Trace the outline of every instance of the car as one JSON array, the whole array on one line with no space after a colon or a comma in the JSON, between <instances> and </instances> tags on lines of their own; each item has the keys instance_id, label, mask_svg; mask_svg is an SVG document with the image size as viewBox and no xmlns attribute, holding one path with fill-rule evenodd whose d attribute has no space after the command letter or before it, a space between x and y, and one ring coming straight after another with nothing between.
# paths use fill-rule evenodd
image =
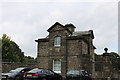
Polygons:
<instances>
[{"instance_id":1,"label":"car","mask_svg":"<svg viewBox=\"0 0 120 80\"><path fill-rule=\"evenodd\" d=\"M44 69L36 68L34 69L33 69L24 74L24 80L62 80L62 76L60 74L56 73L53 71L49 69Z\"/></svg>"},{"instance_id":2,"label":"car","mask_svg":"<svg viewBox=\"0 0 120 80\"><path fill-rule=\"evenodd\" d=\"M23 80L24 73L31 70L30 68L22 67L18 68L17 68L13 70L11 70L7 73L2 73L2 80L12 80L10 79L15 80Z\"/></svg>"},{"instance_id":3,"label":"car","mask_svg":"<svg viewBox=\"0 0 120 80\"><path fill-rule=\"evenodd\" d=\"M66 75L66 76L65 80L92 80L89 74L86 70L69 70Z\"/></svg>"}]
</instances>

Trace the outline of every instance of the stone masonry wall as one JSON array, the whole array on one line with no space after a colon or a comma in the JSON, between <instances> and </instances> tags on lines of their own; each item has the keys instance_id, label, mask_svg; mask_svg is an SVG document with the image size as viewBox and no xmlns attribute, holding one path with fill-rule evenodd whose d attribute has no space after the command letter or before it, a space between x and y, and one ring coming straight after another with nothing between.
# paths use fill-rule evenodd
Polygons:
<instances>
[{"instance_id":1,"label":"stone masonry wall","mask_svg":"<svg viewBox=\"0 0 120 80\"><path fill-rule=\"evenodd\" d=\"M4 62L6 63L2 63L2 73L7 72L13 69L20 67L24 67L33 68L37 68L38 67L37 63L26 64L16 63Z\"/></svg>"}]
</instances>

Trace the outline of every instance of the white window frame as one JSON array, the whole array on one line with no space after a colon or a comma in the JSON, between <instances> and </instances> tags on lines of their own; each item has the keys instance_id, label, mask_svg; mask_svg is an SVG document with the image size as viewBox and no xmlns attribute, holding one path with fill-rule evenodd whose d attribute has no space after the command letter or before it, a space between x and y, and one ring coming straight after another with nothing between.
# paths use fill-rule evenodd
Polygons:
<instances>
[{"instance_id":1,"label":"white window frame","mask_svg":"<svg viewBox=\"0 0 120 80\"><path fill-rule=\"evenodd\" d=\"M61 46L61 38L62 37L58 36L54 38L54 46Z\"/></svg>"},{"instance_id":2,"label":"white window frame","mask_svg":"<svg viewBox=\"0 0 120 80\"><path fill-rule=\"evenodd\" d=\"M53 71L57 73L61 73L61 59L53 59ZM60 64L57 64L55 65L55 60L59 60L60 62ZM58 67L59 69L60 70L56 70L55 67L55 66Z\"/></svg>"}]
</instances>

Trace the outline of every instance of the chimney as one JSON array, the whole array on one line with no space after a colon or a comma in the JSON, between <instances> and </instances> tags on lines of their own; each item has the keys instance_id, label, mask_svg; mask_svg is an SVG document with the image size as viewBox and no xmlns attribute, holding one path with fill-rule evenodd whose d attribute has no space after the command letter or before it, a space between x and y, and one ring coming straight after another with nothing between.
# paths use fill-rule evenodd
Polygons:
<instances>
[{"instance_id":1,"label":"chimney","mask_svg":"<svg viewBox=\"0 0 120 80\"><path fill-rule=\"evenodd\" d=\"M69 31L73 33L74 32L76 27L72 24L66 24L65 26Z\"/></svg>"}]
</instances>

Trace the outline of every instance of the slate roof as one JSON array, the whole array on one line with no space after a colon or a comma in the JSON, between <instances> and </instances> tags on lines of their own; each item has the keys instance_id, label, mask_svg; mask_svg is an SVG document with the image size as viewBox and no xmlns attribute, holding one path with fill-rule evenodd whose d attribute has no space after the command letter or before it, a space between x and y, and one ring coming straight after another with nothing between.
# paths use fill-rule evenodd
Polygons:
<instances>
[{"instance_id":1,"label":"slate roof","mask_svg":"<svg viewBox=\"0 0 120 80\"><path fill-rule=\"evenodd\" d=\"M93 30L88 30L90 31L80 31L72 32L74 33L70 36L79 36L77 37L81 36L90 35L94 40L94 37Z\"/></svg>"},{"instance_id":2,"label":"slate roof","mask_svg":"<svg viewBox=\"0 0 120 80\"><path fill-rule=\"evenodd\" d=\"M86 35L91 34L87 31L78 31L76 32L72 32L74 33L70 36L77 36Z\"/></svg>"},{"instance_id":3,"label":"slate roof","mask_svg":"<svg viewBox=\"0 0 120 80\"><path fill-rule=\"evenodd\" d=\"M72 24L66 24L65 26L61 24L58 22L55 23L55 24L50 27L47 31L50 32L53 27L54 29L55 25L59 25L64 28L68 31L71 33L67 39L76 39L80 38L84 39L85 37L83 36L91 36L92 39L94 39L94 37L93 30L83 31L79 31L73 32L69 31L70 30L66 27L72 26L70 27L77 28ZM49 35L46 37L41 39L35 40L36 42L41 41L46 41L44 42L49 41ZM85 40L86 40L86 39L85 38Z\"/></svg>"}]
</instances>

